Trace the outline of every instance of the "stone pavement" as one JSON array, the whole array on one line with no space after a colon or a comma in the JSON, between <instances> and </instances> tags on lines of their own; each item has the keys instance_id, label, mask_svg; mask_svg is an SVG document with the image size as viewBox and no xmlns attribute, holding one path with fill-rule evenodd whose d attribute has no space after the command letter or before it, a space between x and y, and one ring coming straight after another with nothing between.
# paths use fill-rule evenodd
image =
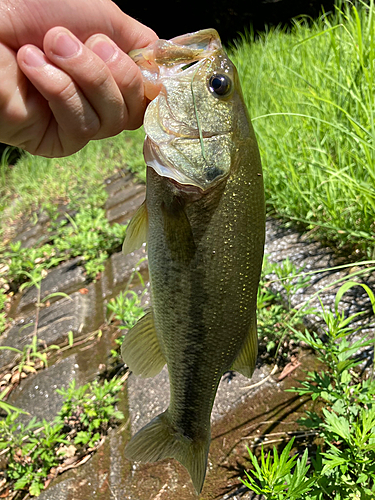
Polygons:
<instances>
[{"instance_id":1,"label":"stone pavement","mask_svg":"<svg viewBox=\"0 0 375 500\"><path fill-rule=\"evenodd\" d=\"M87 350L74 349L67 352L54 364L23 381L11 394L9 402L29 412L34 417L52 420L60 408L62 399L54 390L58 387L66 387L75 378L79 386L93 380L109 363L110 351L113 347L117 331L105 325L107 302L123 289L140 260L145 256L145 247L128 256L116 253L109 258L99 281L87 284L80 258L73 259L50 271L42 283L41 297L57 291L67 294L68 298L52 298L50 306L40 310L38 322L38 336L46 345L59 344L67 340L68 332L72 332L74 337L103 328L102 338ZM165 368L155 379L141 379L130 375L126 394L122 395L120 406L130 418L131 426L114 430L96 454L83 466L66 472L56 479L40 496L40 500L86 500L91 497L100 500L120 499L143 500L169 500L178 496L180 500L196 499L185 470L174 461L137 465L124 460L123 449L130 436L153 417L168 406L169 394L168 372ZM269 373L270 367L264 366L257 369L251 382L238 374L229 382L226 377L221 382L212 415L213 427L213 440L210 457L212 464L223 463L222 469L213 466L209 469L204 494L209 499L208 492L215 492L217 498L232 500L252 498L236 478L243 472L232 458L234 453L246 455L243 437L250 423L277 417L281 411L285 422L295 401L282 389L294 380L288 379L280 383L272 377L262 385L249 389L245 387L263 381ZM266 253L271 262L280 262L289 256L297 267L310 271L335 266L333 252L270 219L267 223ZM120 173L105 181L109 196L106 205L108 219L112 222L126 223L144 199L145 185L136 184L130 174ZM15 300L12 308L14 320L8 332L0 338L0 345L20 348L30 342L35 327L36 315L34 305L37 299L36 289L31 288ZM337 280L345 271L324 271L313 276L309 287L293 296L291 304L295 305ZM26 248L42 240L48 219L44 217L32 228L25 228L17 237ZM369 301L361 288L357 287L345 297L344 308L353 313L358 307L370 309ZM322 299L325 304L332 305L338 285L323 292ZM0 368L12 361L15 353L1 350L0 355ZM139 267L147 282L147 265L144 261ZM132 289L141 294L140 282L132 282ZM145 305L150 302L148 282L147 292L142 299ZM232 460L223 457L223 450L229 450ZM374 288L374 276L366 281ZM228 484L232 484L230 492L224 489ZM276 289L281 289L276 281L272 286Z\"/></svg>"}]
</instances>

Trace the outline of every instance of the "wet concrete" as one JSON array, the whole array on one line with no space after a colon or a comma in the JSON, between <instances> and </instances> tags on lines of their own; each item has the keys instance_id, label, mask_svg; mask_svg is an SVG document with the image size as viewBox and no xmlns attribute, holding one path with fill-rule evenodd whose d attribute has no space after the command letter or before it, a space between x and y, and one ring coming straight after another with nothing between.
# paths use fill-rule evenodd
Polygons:
<instances>
[{"instance_id":1,"label":"wet concrete","mask_svg":"<svg viewBox=\"0 0 375 500\"><path fill-rule=\"evenodd\" d=\"M117 252L108 259L105 270L97 282L88 284L79 259L73 259L50 271L42 283L41 298L57 291L65 293L71 298L52 298L49 306L39 310L38 337L48 345L66 342L69 330L75 337L102 328L102 337L57 356L49 367L24 380L12 391L9 402L30 412L31 416L52 420L61 407L62 399L55 391L55 387L66 387L74 377L79 385L95 379L103 370L110 369L110 351L115 346L114 339L122 332L105 326L107 302L127 287L141 294L141 284L136 277L130 282L134 269L138 267L147 286L147 293L141 298L145 307L150 303L145 247L127 257ZM171 500L178 496L179 500L190 500L196 497L186 470L174 460L166 460L153 464L133 464L124 459L123 450L131 435L168 406L169 395L168 374L166 368L155 379L141 379L130 375L126 389L121 395L120 408L125 414L124 424L111 432L103 445L85 465L64 472L40 496L40 500L86 500L91 497L100 500ZM264 366L257 369L251 381L239 375L231 379L225 376L220 385L212 416L212 439L207 477L201 500L255 499L238 480L248 466L246 445L253 441L245 437L297 429L296 419L304 413L307 402L283 391L302 376L302 369L311 369L312 359L303 356L301 367L280 384L272 377L255 388L246 388L264 380L269 373L271 367ZM335 266L334 254L323 247L270 219L267 223L267 238L266 251L271 262L280 262L288 256L300 268L310 270ZM131 175L120 173L105 181L109 196L106 206L107 216L111 222L127 222L144 198L145 186L135 183ZM35 329L37 291L31 288L15 299L11 310L14 321L9 330L0 340L0 345L10 345L21 349L30 342ZM292 304L296 305L342 276L342 271L327 271L313 276L309 288L292 296ZM44 218L39 223L40 227L24 228L20 238L25 247L41 239L49 220ZM369 302L358 286L356 291L342 302L349 313L363 307L369 308ZM324 292L323 302L332 305L338 285ZM8 351L0 351L0 370L15 356ZM283 290L279 282L271 285L275 290ZM374 276L367 277L367 283L374 286Z\"/></svg>"},{"instance_id":2,"label":"wet concrete","mask_svg":"<svg viewBox=\"0 0 375 500\"><path fill-rule=\"evenodd\" d=\"M73 380L76 380L77 386L82 385L87 382L77 362L77 355L72 355L35 375L31 375L18 386L12 393L7 402L14 404L25 411L29 412L29 416L21 415L19 420L26 422L35 416L39 422L44 418L48 421L52 421L61 408L63 401L63 397L54 391L61 388L66 389Z\"/></svg>"},{"instance_id":3,"label":"wet concrete","mask_svg":"<svg viewBox=\"0 0 375 500\"><path fill-rule=\"evenodd\" d=\"M133 434L139 430L157 415L167 409L169 402L169 379L166 365L161 372L155 377L145 379L131 375L128 380L128 390L129 410L131 417L131 429ZM270 369L267 365L255 370L251 380L237 373L230 377L224 376L220 382L211 417L211 422L216 422L225 416L228 412L228 408L234 408L240 404L245 402L247 398L253 397L260 388L255 388L251 390L245 389L251 385L257 384L266 378L270 371ZM268 386L266 382L264 387Z\"/></svg>"},{"instance_id":4,"label":"wet concrete","mask_svg":"<svg viewBox=\"0 0 375 500\"><path fill-rule=\"evenodd\" d=\"M281 263L288 257L300 272L317 272L312 274L308 286L293 293L291 303L294 308L304 302L319 291L322 302L329 307L333 307L335 295L342 283L333 284L339 279L360 269L360 267L337 269L332 268L349 263L338 259L333 250L326 247L316 241L289 228L285 228L278 220L268 219L267 224L265 252L270 263ZM361 310L370 310L370 301L366 292L359 286L345 294L340 305L346 310L349 315ZM371 288L375 288L375 273L371 273L355 279L359 282L365 283ZM282 290L281 283L274 283L273 287L277 290ZM320 302L316 297L310 304L316 305ZM285 301L286 296L284 292Z\"/></svg>"},{"instance_id":5,"label":"wet concrete","mask_svg":"<svg viewBox=\"0 0 375 500\"><path fill-rule=\"evenodd\" d=\"M67 296L83 286L86 281L86 279L81 256L62 264L55 269L49 272L45 278L41 281L39 295L39 300L43 300L47 295L58 292L67 294ZM26 289L22 295L15 311L10 311L10 317L18 317L27 314L36 303L38 299L38 290L34 287ZM58 299L58 297L52 297L49 299L51 304Z\"/></svg>"},{"instance_id":6,"label":"wet concrete","mask_svg":"<svg viewBox=\"0 0 375 500\"><path fill-rule=\"evenodd\" d=\"M342 258L338 259L333 250L324 246L307 235L303 235L290 228L285 228L280 221L269 219L266 226L266 241L265 252L270 263L281 264L287 257L291 260L299 272L313 273L307 286L291 294L291 306L298 309L303 306L321 309L320 301L327 310L334 308L336 294L343 283L343 278L352 275L351 281L366 284L371 290L375 291L375 273L371 272L357 277L352 273L367 268L358 266L338 269L332 269L349 263ZM366 313L351 324L357 328L361 327L360 331L352 335L351 340L353 342L362 338L373 338L374 334L373 312L369 296L361 286L356 286L347 292L342 298L339 305L339 312L343 311L347 317L361 311ZM324 326L321 318L314 314L305 316L304 321L308 328L318 330ZM274 280L269 287L274 291L280 292L284 299L284 303L287 304L287 297L282 285L275 275L271 275L269 279ZM371 357L373 351L369 351Z\"/></svg>"},{"instance_id":7,"label":"wet concrete","mask_svg":"<svg viewBox=\"0 0 375 500\"><path fill-rule=\"evenodd\" d=\"M46 228L49 223L49 219L48 215L44 212L38 214L37 221L35 224L28 222L22 227L18 230L17 234L14 239L14 241L21 241L21 248L29 248L43 244L47 239L48 241L50 235L46 230Z\"/></svg>"},{"instance_id":8,"label":"wet concrete","mask_svg":"<svg viewBox=\"0 0 375 500\"><path fill-rule=\"evenodd\" d=\"M106 188L109 195L105 207L108 220L112 223L124 223L131 217L143 201L145 197L145 186L139 183L135 183L133 178L130 174L126 175L119 173L106 181Z\"/></svg>"},{"instance_id":9,"label":"wet concrete","mask_svg":"<svg viewBox=\"0 0 375 500\"><path fill-rule=\"evenodd\" d=\"M245 401L233 407L213 423L209 462L205 485L201 495L201 500L252 499L258 498L246 491L239 479L244 476L244 470L249 467L246 446L251 446L253 439L246 436L262 436L271 432L290 432L297 429L296 419L302 416L309 406L305 400L285 392L285 388L298 383L297 379L302 376L302 369L307 369L311 363L311 358L305 357L301 368L281 384L273 381L265 383L256 390L248 391ZM133 464L123 459L123 450L130 434L126 427L110 434L105 443L87 464L82 467L64 473L40 496L40 500L84 500L91 498L102 500L118 499L125 500L163 500L179 498L179 500L193 500L197 498L186 470L175 460L165 460L151 464ZM228 385L227 381L222 382Z\"/></svg>"},{"instance_id":10,"label":"wet concrete","mask_svg":"<svg viewBox=\"0 0 375 500\"><path fill-rule=\"evenodd\" d=\"M82 332L87 320L90 321L92 313L90 298L86 295L75 292L66 297L57 301L49 307L40 309L37 324L37 331L38 339L48 345L64 343L70 331L75 335ZM21 350L31 343L34 334L37 315L34 308L32 314L17 317L13 325L0 339L0 345L15 347ZM0 368L9 362L14 356L14 352L4 350L0 350Z\"/></svg>"}]
</instances>

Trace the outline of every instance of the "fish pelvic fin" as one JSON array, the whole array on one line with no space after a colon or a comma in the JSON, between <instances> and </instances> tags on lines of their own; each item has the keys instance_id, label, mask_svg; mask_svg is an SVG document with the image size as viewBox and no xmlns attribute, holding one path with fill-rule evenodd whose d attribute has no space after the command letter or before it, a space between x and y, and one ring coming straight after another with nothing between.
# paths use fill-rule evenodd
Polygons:
<instances>
[{"instance_id":1,"label":"fish pelvic fin","mask_svg":"<svg viewBox=\"0 0 375 500\"><path fill-rule=\"evenodd\" d=\"M257 357L258 349L257 329L256 324L256 319L254 319L247 335L245 338L244 343L239 353L232 366L233 370L237 371L246 377L250 379L254 371Z\"/></svg>"},{"instance_id":2,"label":"fish pelvic fin","mask_svg":"<svg viewBox=\"0 0 375 500\"><path fill-rule=\"evenodd\" d=\"M162 369L166 362L165 358L161 350L155 329L153 312L151 310L144 315L130 331L125 336L121 349L122 358L131 371L136 375L145 378L152 377L158 374Z\"/></svg>"},{"instance_id":3,"label":"fish pelvic fin","mask_svg":"<svg viewBox=\"0 0 375 500\"><path fill-rule=\"evenodd\" d=\"M201 492L205 478L210 440L210 430L205 439L197 440L193 440L174 430L171 424L168 410L160 414L135 434L125 449L125 455L130 461L153 462L166 458L174 458L178 461L186 468L190 475L197 494Z\"/></svg>"},{"instance_id":4,"label":"fish pelvic fin","mask_svg":"<svg viewBox=\"0 0 375 500\"><path fill-rule=\"evenodd\" d=\"M129 223L127 229L125 239L123 245L122 252L126 255L136 250L141 247L143 243L147 241L148 225L148 214L145 200L140 206Z\"/></svg>"}]
</instances>

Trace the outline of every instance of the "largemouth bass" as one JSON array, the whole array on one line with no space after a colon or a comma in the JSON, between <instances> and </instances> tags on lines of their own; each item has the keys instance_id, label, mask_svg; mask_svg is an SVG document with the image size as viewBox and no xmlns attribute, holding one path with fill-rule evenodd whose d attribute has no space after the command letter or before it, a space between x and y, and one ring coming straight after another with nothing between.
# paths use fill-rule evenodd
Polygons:
<instances>
[{"instance_id":1,"label":"largemouth bass","mask_svg":"<svg viewBox=\"0 0 375 500\"><path fill-rule=\"evenodd\" d=\"M144 75L146 93L152 100L147 109L144 121L146 135L144 154L147 165L147 198L130 223L124 245L124 253L131 252L147 240L152 300L153 307L125 337L122 347L122 358L136 376L153 377L167 364L170 382L170 404L167 410L155 418L132 438L125 450L126 458L137 461L153 461L172 456L188 469L197 493L203 488L210 442L210 417L219 381L225 371L233 369L251 378L257 357L256 309L257 291L262 263L265 227L264 197L261 164L257 144L244 102L236 69L224 51L216 30L208 29L169 40L160 40L146 48L130 53Z\"/></svg>"}]
</instances>

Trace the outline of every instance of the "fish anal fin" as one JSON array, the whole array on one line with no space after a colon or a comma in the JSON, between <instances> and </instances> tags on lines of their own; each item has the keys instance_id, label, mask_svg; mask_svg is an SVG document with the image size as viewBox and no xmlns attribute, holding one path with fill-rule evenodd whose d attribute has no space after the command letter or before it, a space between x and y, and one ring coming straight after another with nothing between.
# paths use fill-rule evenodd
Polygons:
<instances>
[{"instance_id":1,"label":"fish anal fin","mask_svg":"<svg viewBox=\"0 0 375 500\"><path fill-rule=\"evenodd\" d=\"M175 458L188 470L197 494L201 492L206 474L207 460L210 442L210 434L209 431L205 439L193 440L174 430L170 422L168 410L160 414L133 436L131 440L125 448L125 455L130 461L153 462L166 458Z\"/></svg>"},{"instance_id":2,"label":"fish anal fin","mask_svg":"<svg viewBox=\"0 0 375 500\"><path fill-rule=\"evenodd\" d=\"M146 378L155 376L161 371L166 362L161 350L155 329L154 322L153 312L149 311L146 315L141 318L137 323L125 336L121 349L121 353L124 361L132 372L136 375Z\"/></svg>"},{"instance_id":3,"label":"fish anal fin","mask_svg":"<svg viewBox=\"0 0 375 500\"><path fill-rule=\"evenodd\" d=\"M257 357L258 349L258 341L257 336L256 319L252 323L243 345L239 353L232 366L233 370L237 371L248 378L252 378L251 377L254 371Z\"/></svg>"},{"instance_id":4,"label":"fish anal fin","mask_svg":"<svg viewBox=\"0 0 375 500\"><path fill-rule=\"evenodd\" d=\"M148 215L146 205L146 199L140 206L131 220L128 225L125 238L122 249L124 254L126 255L136 250L141 247L144 242L147 241L148 223Z\"/></svg>"}]
</instances>

